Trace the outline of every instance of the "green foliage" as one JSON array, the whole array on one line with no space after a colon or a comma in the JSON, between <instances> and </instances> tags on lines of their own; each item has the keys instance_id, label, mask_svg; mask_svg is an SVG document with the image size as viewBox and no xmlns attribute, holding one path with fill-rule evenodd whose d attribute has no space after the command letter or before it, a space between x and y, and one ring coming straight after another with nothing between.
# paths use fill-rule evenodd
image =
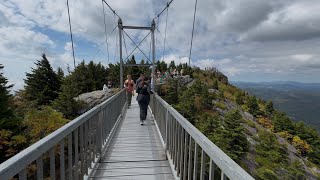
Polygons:
<instances>
[{"instance_id":1,"label":"green foliage","mask_svg":"<svg viewBox=\"0 0 320 180\"><path fill-rule=\"evenodd\" d=\"M271 116L274 111L273 102L272 101L268 101L265 108L266 110L266 112L269 116L270 114Z\"/></svg>"},{"instance_id":2,"label":"green foliage","mask_svg":"<svg viewBox=\"0 0 320 180\"><path fill-rule=\"evenodd\" d=\"M119 85L120 80L119 82L120 66L120 64L118 63L116 64L111 64L107 65L110 67L107 70L107 80L112 82L112 86L114 87L118 87Z\"/></svg>"},{"instance_id":3,"label":"green foliage","mask_svg":"<svg viewBox=\"0 0 320 180\"><path fill-rule=\"evenodd\" d=\"M226 76L216 68L214 67L210 67L212 68L207 68L207 71L211 72L214 77L218 79L218 81L219 81L224 84L228 85L229 83L228 84L228 80L227 76Z\"/></svg>"},{"instance_id":4,"label":"green foliage","mask_svg":"<svg viewBox=\"0 0 320 180\"><path fill-rule=\"evenodd\" d=\"M175 69L176 69L176 66L174 61L171 61L169 65L169 69L172 69L170 68Z\"/></svg>"},{"instance_id":5,"label":"green foliage","mask_svg":"<svg viewBox=\"0 0 320 180\"><path fill-rule=\"evenodd\" d=\"M245 155L248 150L248 146L249 146L248 142L244 134L244 129L242 125L240 124L244 121L243 120L238 110L232 110L226 114L223 121L220 122L221 126L216 129L216 131L208 136L214 143L233 159L238 162L239 162L244 155Z\"/></svg>"},{"instance_id":6,"label":"green foliage","mask_svg":"<svg viewBox=\"0 0 320 180\"><path fill-rule=\"evenodd\" d=\"M213 89L217 89L218 90L219 89L218 85L218 81L216 80L215 79L212 87Z\"/></svg>"},{"instance_id":7,"label":"green foliage","mask_svg":"<svg viewBox=\"0 0 320 180\"><path fill-rule=\"evenodd\" d=\"M12 124L13 113L12 109L10 107L10 100L12 97L9 92L10 88L14 85L7 85L8 81L4 76L2 70L5 67L0 64L0 128L11 128L14 124L13 122Z\"/></svg>"},{"instance_id":8,"label":"green foliage","mask_svg":"<svg viewBox=\"0 0 320 180\"><path fill-rule=\"evenodd\" d=\"M256 124L250 120L246 120L246 125L247 123L250 127L255 128L256 128Z\"/></svg>"},{"instance_id":9,"label":"green foliage","mask_svg":"<svg viewBox=\"0 0 320 180\"><path fill-rule=\"evenodd\" d=\"M68 121L67 119L63 118L63 114L52 109L52 108L48 106L44 106L40 109L33 109L29 111L26 115L24 121L23 119L23 123L26 127L26 129L28 133L28 140L32 143L36 142L46 136L53 132L67 123Z\"/></svg>"},{"instance_id":10,"label":"green foliage","mask_svg":"<svg viewBox=\"0 0 320 180\"><path fill-rule=\"evenodd\" d=\"M0 129L0 152L1 150L0 157L0 163L11 157L17 153L25 148L28 144L28 142L24 135L19 135L13 134L15 133L10 130Z\"/></svg>"},{"instance_id":11,"label":"green foliage","mask_svg":"<svg viewBox=\"0 0 320 180\"><path fill-rule=\"evenodd\" d=\"M273 114L272 121L274 125L274 128L275 132L286 131L287 131L292 134L294 130L293 124L291 120L287 117L285 113L281 113L277 112Z\"/></svg>"},{"instance_id":12,"label":"green foliage","mask_svg":"<svg viewBox=\"0 0 320 180\"><path fill-rule=\"evenodd\" d=\"M242 105L244 102L244 97L243 97L241 92L237 92L235 95L235 101L238 105Z\"/></svg>"},{"instance_id":13,"label":"green foliage","mask_svg":"<svg viewBox=\"0 0 320 180\"><path fill-rule=\"evenodd\" d=\"M279 179L275 172L274 171L267 168L258 168L256 171L256 177L257 175L256 179L263 180L277 180Z\"/></svg>"},{"instance_id":14,"label":"green foliage","mask_svg":"<svg viewBox=\"0 0 320 180\"><path fill-rule=\"evenodd\" d=\"M173 79L169 79L167 82L167 87L166 92L164 97L169 104L174 104L178 103L178 81Z\"/></svg>"},{"instance_id":15,"label":"green foliage","mask_svg":"<svg viewBox=\"0 0 320 180\"><path fill-rule=\"evenodd\" d=\"M26 73L27 79L26 77L25 82L26 98L30 101L34 101L36 105L48 105L54 100L58 97L58 92L60 88L60 83L56 73L53 70L45 54L43 54L41 60L39 60L35 63L36 67L37 68L32 68L32 72L30 73Z\"/></svg>"},{"instance_id":16,"label":"green foliage","mask_svg":"<svg viewBox=\"0 0 320 180\"><path fill-rule=\"evenodd\" d=\"M303 167L299 160L295 160L295 159L291 162L289 162L286 146L279 143L276 137L273 133L268 132L264 130L260 130L258 134L259 136L259 142L256 148L256 153L257 153L255 161L258 163L259 167L256 171L255 175L257 179L273 179L279 177L279 179L303 179L305 176L305 172Z\"/></svg>"},{"instance_id":17,"label":"green foliage","mask_svg":"<svg viewBox=\"0 0 320 180\"><path fill-rule=\"evenodd\" d=\"M131 67L125 67L124 70L124 79L127 79L127 75L130 74L132 79L135 80L139 78L140 77L140 73L141 73L145 70L141 69L146 67L131 66L133 67L129 66ZM136 64L136 61L134 55L132 55L131 59L126 62L126 64Z\"/></svg>"},{"instance_id":18,"label":"green foliage","mask_svg":"<svg viewBox=\"0 0 320 180\"><path fill-rule=\"evenodd\" d=\"M268 159L267 160L273 163L279 163L286 162L287 156L286 150L285 150L283 146L278 143L276 136L272 133L268 132L264 130L260 130L259 133L258 132L260 142L259 143L256 147L256 151L259 156L264 160Z\"/></svg>"},{"instance_id":19,"label":"green foliage","mask_svg":"<svg viewBox=\"0 0 320 180\"><path fill-rule=\"evenodd\" d=\"M257 100L255 97L256 96L252 96L248 98L248 102L247 102L249 110L249 114L250 112L253 116L257 116L258 115L260 111Z\"/></svg>"},{"instance_id":20,"label":"green foliage","mask_svg":"<svg viewBox=\"0 0 320 180\"><path fill-rule=\"evenodd\" d=\"M80 114L82 109L83 109L85 104L84 102L80 102L76 100L75 99L75 94L79 93L76 88L77 88L73 82L72 84L73 78L72 76L67 76L69 77L66 77L62 86L61 87L61 93L60 91L59 96L52 104L53 108L63 114L65 118L72 119L76 117Z\"/></svg>"},{"instance_id":21,"label":"green foliage","mask_svg":"<svg viewBox=\"0 0 320 180\"><path fill-rule=\"evenodd\" d=\"M161 61L157 61L156 64L156 70L158 70L163 73L163 72L167 71L168 68L166 63L163 61L159 62Z\"/></svg>"},{"instance_id":22,"label":"green foliage","mask_svg":"<svg viewBox=\"0 0 320 180\"><path fill-rule=\"evenodd\" d=\"M305 171L303 167L301 162L297 160L294 160L293 162L289 164L288 169L287 167L288 173L286 179L306 179L304 178L305 176Z\"/></svg>"},{"instance_id":23,"label":"green foliage","mask_svg":"<svg viewBox=\"0 0 320 180\"><path fill-rule=\"evenodd\" d=\"M226 105L222 102L219 101L215 103L215 107L216 106L221 109L224 110L226 110L227 106L226 108Z\"/></svg>"}]
</instances>

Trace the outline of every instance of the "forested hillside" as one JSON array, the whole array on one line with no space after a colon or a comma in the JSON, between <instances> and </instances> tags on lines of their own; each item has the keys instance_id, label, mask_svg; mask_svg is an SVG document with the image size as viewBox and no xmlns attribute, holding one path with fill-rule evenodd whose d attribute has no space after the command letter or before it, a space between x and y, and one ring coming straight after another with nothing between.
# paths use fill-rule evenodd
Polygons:
<instances>
[{"instance_id":1,"label":"forested hillside","mask_svg":"<svg viewBox=\"0 0 320 180\"><path fill-rule=\"evenodd\" d=\"M312 126L320 131L320 83L310 83L288 82L277 82L255 83L237 82L233 82L233 84L240 88L249 92L249 94L268 100L272 100L274 102L274 106L278 109L286 113L296 121L302 121Z\"/></svg>"},{"instance_id":2,"label":"forested hillside","mask_svg":"<svg viewBox=\"0 0 320 180\"><path fill-rule=\"evenodd\" d=\"M257 179L316 179L320 178L320 137L317 131L301 122L292 121L286 114L281 112L274 108L272 101L267 101L250 95L246 92L230 84L227 77L214 68L203 70L195 67L189 70L189 75L193 77L193 81L187 85L181 85L178 78L167 79L167 83L161 85L158 89L158 93L194 125L227 154Z\"/></svg>"}]
</instances>

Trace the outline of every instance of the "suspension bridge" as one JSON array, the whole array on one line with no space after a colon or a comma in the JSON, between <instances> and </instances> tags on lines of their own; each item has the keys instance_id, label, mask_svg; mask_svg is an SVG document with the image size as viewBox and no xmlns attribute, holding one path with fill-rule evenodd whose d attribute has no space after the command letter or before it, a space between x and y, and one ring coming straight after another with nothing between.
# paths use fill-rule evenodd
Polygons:
<instances>
[{"instance_id":1,"label":"suspension bridge","mask_svg":"<svg viewBox=\"0 0 320 180\"><path fill-rule=\"evenodd\" d=\"M67 124L6 161L0 165L0 180L17 179L25 180L30 179L67 179L71 180L86 179L144 179L148 180L157 179L201 179L220 179L249 180L253 178L213 143L178 112L158 95L152 95L147 119L145 125L141 126L139 122L139 107L133 97L132 107L127 110L126 91L123 89L112 97L73 120ZM163 12L168 11L169 7L173 0L167 3L166 7L153 19L150 27L131 26L124 25L120 17L105 0L101 0L104 12L104 4L119 18L118 23L112 31L118 28L119 32L120 78L120 87L123 87L123 73L122 42L125 34L136 45L135 49L128 55L126 59L132 54L134 50L139 49L152 64L152 77L155 73L155 31L157 30L155 21ZM125 29L150 30L151 40L152 61L140 48L140 43L135 43L126 32ZM73 43L70 13L69 20L71 40ZM196 0L194 13L193 30L195 18L197 2ZM192 30L190 54L191 59L191 54L193 34ZM164 40L164 48L165 50L166 33L165 31ZM108 37L106 33L106 44L108 47ZM69 5L67 0L68 10Z\"/></svg>"}]
</instances>

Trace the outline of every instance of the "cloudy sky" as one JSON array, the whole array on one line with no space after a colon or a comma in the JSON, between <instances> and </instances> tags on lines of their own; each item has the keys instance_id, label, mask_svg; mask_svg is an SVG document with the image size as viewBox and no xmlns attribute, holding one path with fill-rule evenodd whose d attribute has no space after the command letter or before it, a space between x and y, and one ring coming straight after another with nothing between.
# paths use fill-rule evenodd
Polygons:
<instances>
[{"instance_id":1,"label":"cloudy sky","mask_svg":"<svg viewBox=\"0 0 320 180\"><path fill-rule=\"evenodd\" d=\"M202 68L216 66L233 81L247 81L251 82L268 81L281 81L290 80L304 82L320 82L320 0L271 0L267 1L253 0L199 0L198 5L192 56L192 64ZM14 89L22 88L25 72L29 72L35 61L40 59L42 53L46 53L50 62L54 68L61 67L65 70L69 63L71 69L73 65L67 11L66 0L0 0L0 64L4 65L5 76L15 85ZM118 31L113 32L108 40L109 56L106 49L104 19L101 0L69 0L72 25L75 45L76 63L84 59L87 63L91 60L105 64L117 62L119 58L117 46ZM194 6L195 0L174 0L169 9L168 14L167 37L166 52L163 51L163 37L165 33L165 27L166 11L155 21L161 33L156 33L156 59L163 59L168 62L175 59L176 63L188 62ZM163 0L106 0L122 18L124 25L149 26L152 20L165 5L167 1ZM118 19L113 14L105 5L107 31L108 35L115 26ZM149 33L145 31L126 30L136 43ZM150 45L150 36L140 45L145 54L149 57ZM126 49L123 49L124 57L135 47L125 35ZM143 54L136 51L135 54L138 59L144 58Z\"/></svg>"}]
</instances>

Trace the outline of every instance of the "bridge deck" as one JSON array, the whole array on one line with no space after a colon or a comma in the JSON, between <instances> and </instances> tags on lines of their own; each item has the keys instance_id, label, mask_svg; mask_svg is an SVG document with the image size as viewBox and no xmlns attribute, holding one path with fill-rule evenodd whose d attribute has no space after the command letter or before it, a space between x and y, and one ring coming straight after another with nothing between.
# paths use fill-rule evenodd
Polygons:
<instances>
[{"instance_id":1,"label":"bridge deck","mask_svg":"<svg viewBox=\"0 0 320 180\"><path fill-rule=\"evenodd\" d=\"M155 122L151 115L150 110L148 113L147 119L142 127L139 123L139 106L134 96L132 99L132 105L130 109L128 109L123 121L119 125L119 126L104 157L102 157L100 162L95 170L95 172L91 179L128 179L151 180L174 179L169 163L166 159L165 152L160 140L157 130L155 126Z\"/></svg>"}]
</instances>

